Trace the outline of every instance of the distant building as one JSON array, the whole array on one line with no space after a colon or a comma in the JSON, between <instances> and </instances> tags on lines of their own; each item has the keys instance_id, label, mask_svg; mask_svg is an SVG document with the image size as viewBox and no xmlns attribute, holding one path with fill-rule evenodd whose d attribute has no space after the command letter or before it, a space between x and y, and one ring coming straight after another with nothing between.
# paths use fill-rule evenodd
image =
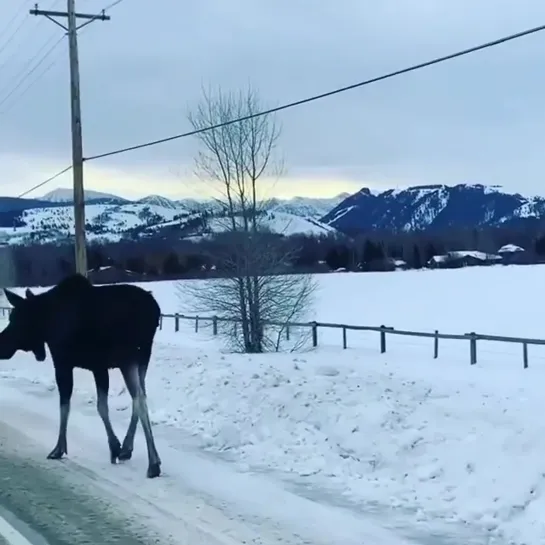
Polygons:
<instances>
[{"instance_id":1,"label":"distant building","mask_svg":"<svg viewBox=\"0 0 545 545\"><path fill-rule=\"evenodd\" d=\"M145 280L145 275L116 266L102 266L88 271L88 279L94 284L103 284L122 283L137 282Z\"/></svg>"},{"instance_id":2,"label":"distant building","mask_svg":"<svg viewBox=\"0 0 545 545\"><path fill-rule=\"evenodd\" d=\"M434 256L426 263L429 268L458 268L470 266L480 266L497 264L502 263L502 257L496 254L488 254L483 252L472 250L464 250L460 251L451 251L446 254Z\"/></svg>"},{"instance_id":3,"label":"distant building","mask_svg":"<svg viewBox=\"0 0 545 545\"><path fill-rule=\"evenodd\" d=\"M498 255L500 255L502 259L502 263L506 265L513 264L529 264L533 262L533 256L526 252L524 248L513 244L507 244L498 249Z\"/></svg>"},{"instance_id":4,"label":"distant building","mask_svg":"<svg viewBox=\"0 0 545 545\"><path fill-rule=\"evenodd\" d=\"M390 272L398 270L406 270L408 267L407 263L404 260L391 257L386 257L384 258L376 259L366 262L360 263L358 267L360 270L364 270L370 272Z\"/></svg>"}]
</instances>

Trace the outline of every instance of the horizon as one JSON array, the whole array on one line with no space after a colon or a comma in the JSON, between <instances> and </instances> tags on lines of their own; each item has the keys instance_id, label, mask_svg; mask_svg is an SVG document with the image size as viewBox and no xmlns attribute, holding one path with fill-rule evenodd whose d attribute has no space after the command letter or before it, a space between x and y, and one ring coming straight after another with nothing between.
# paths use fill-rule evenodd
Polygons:
<instances>
[{"instance_id":1,"label":"horizon","mask_svg":"<svg viewBox=\"0 0 545 545\"><path fill-rule=\"evenodd\" d=\"M450 184L416 184L404 187L380 188L381 189L366 186L360 187L354 192L342 191L332 196L294 195L286 197L282 196L277 196L267 197L265 200L291 201L296 199L328 201L340 198L345 199L363 191L369 191L372 195L377 196L389 191L420 190L424 188L438 188L442 187L451 188L459 186L476 187L482 187L485 189L492 189L505 194L519 194L525 198L542 197L545 195L523 193L516 191L512 191L498 184L484 184L477 182L459 182ZM204 202L214 200L214 196L193 197L182 196L174 197L168 196L157 192L153 193L142 194L137 196L129 196L125 195L121 192L116 192L99 190L93 187L85 187L85 193L100 194L104 198L111 197L123 199L130 201L137 201L148 198L155 197L163 198L173 202L180 201L193 201ZM56 193L60 193L62 197L60 201L51 200L51 202L63 202L65 199L64 195L71 194L73 190L72 187L58 186L43 193L33 196L29 196L19 197L11 195L0 195L0 198L20 198L24 200L50 200Z\"/></svg>"}]
</instances>

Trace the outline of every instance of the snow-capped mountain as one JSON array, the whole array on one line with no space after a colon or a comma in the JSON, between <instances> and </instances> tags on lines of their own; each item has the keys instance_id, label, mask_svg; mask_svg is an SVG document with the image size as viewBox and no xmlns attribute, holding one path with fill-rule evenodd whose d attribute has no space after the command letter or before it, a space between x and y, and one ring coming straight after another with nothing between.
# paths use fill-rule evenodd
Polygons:
<instances>
[{"instance_id":1,"label":"snow-capped mountain","mask_svg":"<svg viewBox=\"0 0 545 545\"><path fill-rule=\"evenodd\" d=\"M156 194L134 201L111 194L88 190L85 194L86 206L86 223L88 239L100 242L112 242L127 238L135 238L153 236L170 236L195 239L228 229L221 215L219 205L213 201L200 201L189 199L175 201ZM0 242L12 244L26 244L64 241L73 235L74 226L71 190L57 189L38 199L26 199L0 198ZM290 201L274 200L263 217L263 223L274 232L286 235L304 234L312 236L326 235L338 232L333 228L318 221L324 212L344 199L347 195L341 195L335 199L310 199L298 198Z\"/></svg>"},{"instance_id":2,"label":"snow-capped mountain","mask_svg":"<svg viewBox=\"0 0 545 545\"><path fill-rule=\"evenodd\" d=\"M151 205L162 208L175 210L179 208L179 204L181 204L159 195L150 195L136 201L138 204ZM183 207L186 208L191 208L189 207Z\"/></svg>"},{"instance_id":3,"label":"snow-capped mountain","mask_svg":"<svg viewBox=\"0 0 545 545\"><path fill-rule=\"evenodd\" d=\"M45 194L40 200L55 203L73 203L73 190L70 188L57 188ZM124 202L128 202L130 200L108 193L85 189L84 192L86 202L93 201L99 201Z\"/></svg>"},{"instance_id":4,"label":"snow-capped mountain","mask_svg":"<svg viewBox=\"0 0 545 545\"><path fill-rule=\"evenodd\" d=\"M396 190L389 190L376 194L365 188L347 198L322 217L320 221L345 233L358 233L374 230L382 230L392 232L400 232L454 228L469 228L508 225L530 219L545 219L545 197L525 197L517 193L503 192L499 186L486 186L478 184L460 184L455 186L436 185L418 186Z\"/></svg>"}]
</instances>

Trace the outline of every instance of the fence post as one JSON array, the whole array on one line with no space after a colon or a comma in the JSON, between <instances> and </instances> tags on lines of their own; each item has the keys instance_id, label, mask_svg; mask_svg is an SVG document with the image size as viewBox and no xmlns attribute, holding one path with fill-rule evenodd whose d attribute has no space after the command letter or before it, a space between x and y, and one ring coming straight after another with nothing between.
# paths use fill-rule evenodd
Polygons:
<instances>
[{"instance_id":1,"label":"fence post","mask_svg":"<svg viewBox=\"0 0 545 545\"><path fill-rule=\"evenodd\" d=\"M386 351L386 326L382 325L380 327L380 349L381 353L385 353Z\"/></svg>"},{"instance_id":2,"label":"fence post","mask_svg":"<svg viewBox=\"0 0 545 545\"><path fill-rule=\"evenodd\" d=\"M470 348L470 364L474 366L477 362L477 337L475 332L471 332L470 334L469 332Z\"/></svg>"},{"instance_id":3,"label":"fence post","mask_svg":"<svg viewBox=\"0 0 545 545\"><path fill-rule=\"evenodd\" d=\"M527 369L528 367L528 343L524 342L523 345L523 365L524 369Z\"/></svg>"},{"instance_id":4,"label":"fence post","mask_svg":"<svg viewBox=\"0 0 545 545\"><path fill-rule=\"evenodd\" d=\"M162 330L163 326L163 315L160 315L159 322L159 329Z\"/></svg>"},{"instance_id":5,"label":"fence post","mask_svg":"<svg viewBox=\"0 0 545 545\"><path fill-rule=\"evenodd\" d=\"M438 358L439 346L439 331L437 330L435 330L434 345L434 358L436 359Z\"/></svg>"},{"instance_id":6,"label":"fence post","mask_svg":"<svg viewBox=\"0 0 545 545\"><path fill-rule=\"evenodd\" d=\"M179 330L179 315L177 312L174 317L175 319L175 332L178 332Z\"/></svg>"},{"instance_id":7,"label":"fence post","mask_svg":"<svg viewBox=\"0 0 545 545\"><path fill-rule=\"evenodd\" d=\"M343 349L347 349L347 329L344 325L342 329L343 339Z\"/></svg>"},{"instance_id":8,"label":"fence post","mask_svg":"<svg viewBox=\"0 0 545 545\"><path fill-rule=\"evenodd\" d=\"M199 318L198 314L195 318L195 332L198 333L199 329Z\"/></svg>"},{"instance_id":9,"label":"fence post","mask_svg":"<svg viewBox=\"0 0 545 545\"><path fill-rule=\"evenodd\" d=\"M286 340L289 341L290 339L290 327L288 323L286 326Z\"/></svg>"},{"instance_id":10,"label":"fence post","mask_svg":"<svg viewBox=\"0 0 545 545\"><path fill-rule=\"evenodd\" d=\"M213 335L217 335L218 331L218 321L217 316L213 316Z\"/></svg>"},{"instance_id":11,"label":"fence post","mask_svg":"<svg viewBox=\"0 0 545 545\"><path fill-rule=\"evenodd\" d=\"M312 337L313 347L317 347L318 343L318 326L317 322L312 322Z\"/></svg>"}]
</instances>

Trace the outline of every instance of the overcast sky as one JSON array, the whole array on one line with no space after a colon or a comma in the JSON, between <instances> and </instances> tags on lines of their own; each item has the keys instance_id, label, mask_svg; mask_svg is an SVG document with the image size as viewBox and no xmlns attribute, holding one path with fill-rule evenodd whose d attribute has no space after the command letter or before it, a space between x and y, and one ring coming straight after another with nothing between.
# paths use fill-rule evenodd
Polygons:
<instances>
[{"instance_id":1,"label":"overcast sky","mask_svg":"<svg viewBox=\"0 0 545 545\"><path fill-rule=\"evenodd\" d=\"M110 11L111 22L93 22L79 35L85 156L189 130L187 111L198 102L203 84L237 90L251 83L266 104L277 105L361 80L545 23L544 0L197 0L125 0ZM280 113L282 133L279 143L287 176L273 188L277 195L331 195L364 187L387 188L421 184L466 182L503 185L508 190L545 195L545 36L545 31L492 49ZM9 99L2 103L30 59L63 33L61 29L44 18L24 15L35 1L2 0L3 15L0 27L0 194L15 195L68 165L71 157L67 42L63 43ZM135 197L157 192L166 196L205 196L209 188L191 178L192 161L198 147L195 139L182 140L93 162L86 165L86 187ZM13 41L1 51L11 32L3 32L7 20L17 12L24 23ZM109 0L77 0L78 11L93 12L107 5ZM32 195L72 183L68 173ZM65 0L43 0L39 8L65 9ZM20 93L54 59L57 63L25 93Z\"/></svg>"}]
</instances>

